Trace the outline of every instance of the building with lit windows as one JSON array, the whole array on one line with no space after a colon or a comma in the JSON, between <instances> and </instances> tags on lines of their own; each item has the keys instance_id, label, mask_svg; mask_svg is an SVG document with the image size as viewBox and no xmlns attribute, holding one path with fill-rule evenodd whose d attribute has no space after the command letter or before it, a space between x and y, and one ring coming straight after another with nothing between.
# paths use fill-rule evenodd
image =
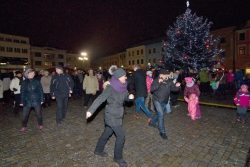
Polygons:
<instances>
[{"instance_id":1,"label":"building with lit windows","mask_svg":"<svg viewBox=\"0 0 250 167\"><path fill-rule=\"evenodd\" d=\"M88 70L90 67L90 61L85 59L80 59L78 58L82 56L80 54L70 53L65 54L67 55L66 58L66 67L73 69L77 70L76 69Z\"/></svg>"},{"instance_id":2,"label":"building with lit windows","mask_svg":"<svg viewBox=\"0 0 250 167\"><path fill-rule=\"evenodd\" d=\"M134 65L138 65L142 68L145 68L147 64L146 61L145 50L146 52L146 46L144 45L139 45L134 47L128 48L126 50L126 64L128 69L132 69Z\"/></svg>"},{"instance_id":3,"label":"building with lit windows","mask_svg":"<svg viewBox=\"0 0 250 167\"><path fill-rule=\"evenodd\" d=\"M240 28L235 31L235 68L238 69L243 69L250 68L250 20L248 20L245 25L244 27Z\"/></svg>"},{"instance_id":4,"label":"building with lit windows","mask_svg":"<svg viewBox=\"0 0 250 167\"><path fill-rule=\"evenodd\" d=\"M17 70L15 69L21 70L30 66L30 42L28 37L18 36L14 35L4 34L0 33L0 69L3 70Z\"/></svg>"},{"instance_id":5,"label":"building with lit windows","mask_svg":"<svg viewBox=\"0 0 250 167\"><path fill-rule=\"evenodd\" d=\"M35 69L35 70L39 70L52 68L58 65L65 66L66 64L66 58L67 54L66 50L61 50L53 48L47 47L38 47L32 46L31 49L30 57L31 67Z\"/></svg>"}]
</instances>

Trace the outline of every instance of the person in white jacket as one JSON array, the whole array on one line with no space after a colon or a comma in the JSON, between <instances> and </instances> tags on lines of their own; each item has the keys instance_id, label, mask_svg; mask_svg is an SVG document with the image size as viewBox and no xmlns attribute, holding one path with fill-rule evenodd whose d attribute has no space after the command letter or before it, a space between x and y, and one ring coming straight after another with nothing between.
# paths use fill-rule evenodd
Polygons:
<instances>
[{"instance_id":1,"label":"person in white jacket","mask_svg":"<svg viewBox=\"0 0 250 167\"><path fill-rule=\"evenodd\" d=\"M87 108L90 100L92 102L94 99L96 94L99 89L99 84L97 78L94 74L93 70L91 68L89 71L89 75L85 76L83 83L83 90L85 90L86 96L85 94L84 103L84 107Z\"/></svg>"},{"instance_id":2,"label":"person in white jacket","mask_svg":"<svg viewBox=\"0 0 250 167\"><path fill-rule=\"evenodd\" d=\"M21 86L23 79L22 73L21 71L17 71L15 72L15 76L11 81L10 86L10 90L14 92L14 107L13 111L16 116L19 113L20 109L21 94L20 92Z\"/></svg>"}]
</instances>

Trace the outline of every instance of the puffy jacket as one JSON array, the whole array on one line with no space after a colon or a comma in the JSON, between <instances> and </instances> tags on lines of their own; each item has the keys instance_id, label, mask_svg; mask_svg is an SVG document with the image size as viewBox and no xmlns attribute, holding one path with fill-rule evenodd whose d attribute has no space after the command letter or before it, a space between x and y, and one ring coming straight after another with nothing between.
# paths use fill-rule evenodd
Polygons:
<instances>
[{"instance_id":1,"label":"puffy jacket","mask_svg":"<svg viewBox=\"0 0 250 167\"><path fill-rule=\"evenodd\" d=\"M39 80L33 79L26 79L22 82L21 89L21 103L19 104L23 104L25 106L36 106L41 105L41 102L43 102L43 92L41 84Z\"/></svg>"},{"instance_id":2,"label":"puffy jacket","mask_svg":"<svg viewBox=\"0 0 250 167\"><path fill-rule=\"evenodd\" d=\"M165 82L160 83L158 82L159 78L158 78L154 80L151 86L151 92L153 95L153 99L159 101L159 102L163 102L167 103L169 99L170 93L172 91L179 91L180 87L176 87L173 82L173 81L169 79L164 81Z\"/></svg>"},{"instance_id":3,"label":"puffy jacket","mask_svg":"<svg viewBox=\"0 0 250 167\"><path fill-rule=\"evenodd\" d=\"M238 105L245 107L249 107L250 105L250 96L249 92L244 92L238 91L234 99L235 104Z\"/></svg>"}]
</instances>

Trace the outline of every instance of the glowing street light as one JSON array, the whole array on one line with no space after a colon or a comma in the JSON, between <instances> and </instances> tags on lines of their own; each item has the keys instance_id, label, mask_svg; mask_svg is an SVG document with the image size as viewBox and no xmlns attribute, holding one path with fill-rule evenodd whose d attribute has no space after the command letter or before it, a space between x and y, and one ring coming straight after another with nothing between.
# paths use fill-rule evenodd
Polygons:
<instances>
[{"instance_id":1,"label":"glowing street light","mask_svg":"<svg viewBox=\"0 0 250 167\"><path fill-rule=\"evenodd\" d=\"M81 52L81 56L86 57L87 56L87 52Z\"/></svg>"}]
</instances>

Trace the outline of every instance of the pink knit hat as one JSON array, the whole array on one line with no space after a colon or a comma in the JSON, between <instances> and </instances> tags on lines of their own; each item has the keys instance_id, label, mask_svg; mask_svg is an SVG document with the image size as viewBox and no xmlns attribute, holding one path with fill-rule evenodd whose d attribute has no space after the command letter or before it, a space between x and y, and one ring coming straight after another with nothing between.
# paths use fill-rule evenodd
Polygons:
<instances>
[{"instance_id":1,"label":"pink knit hat","mask_svg":"<svg viewBox=\"0 0 250 167\"><path fill-rule=\"evenodd\" d=\"M193 78L191 77L185 77L185 82L188 83L192 83L193 82Z\"/></svg>"}]
</instances>

